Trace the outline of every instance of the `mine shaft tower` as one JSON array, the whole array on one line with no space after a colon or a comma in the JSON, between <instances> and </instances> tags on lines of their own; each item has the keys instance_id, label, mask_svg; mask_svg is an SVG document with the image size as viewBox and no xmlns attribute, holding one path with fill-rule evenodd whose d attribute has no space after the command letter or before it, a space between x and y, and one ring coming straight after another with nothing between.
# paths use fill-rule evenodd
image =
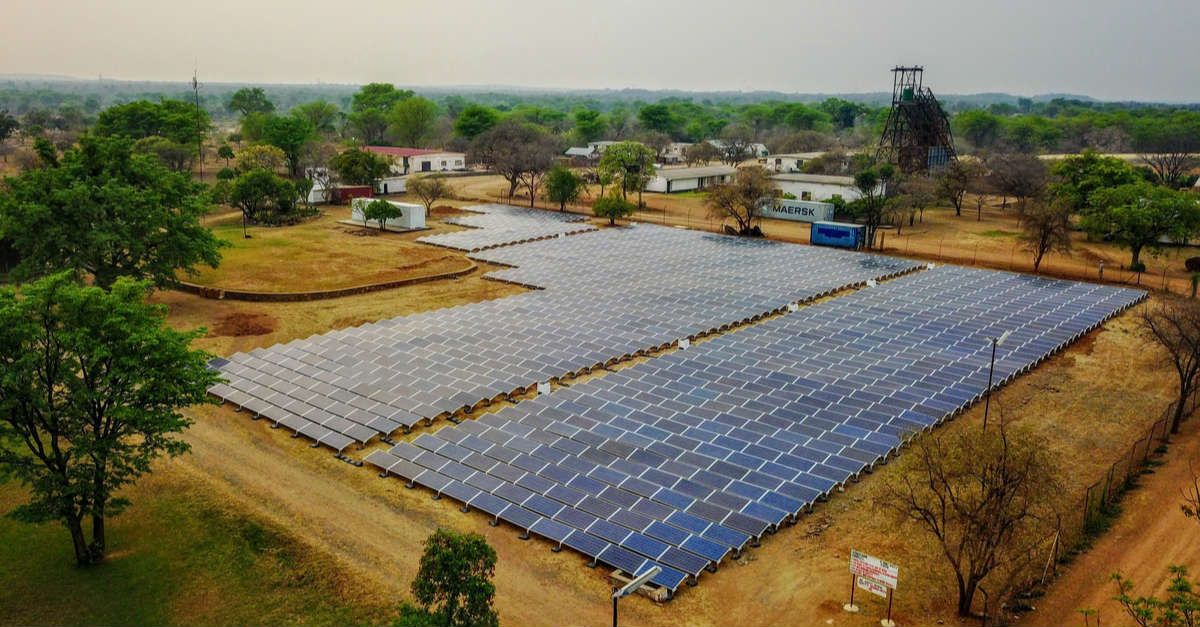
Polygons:
<instances>
[{"instance_id":1,"label":"mine shaft tower","mask_svg":"<svg viewBox=\"0 0 1200 627\"><path fill-rule=\"evenodd\" d=\"M877 157L880 162L893 162L903 173L920 173L940 170L956 159L949 119L930 89L923 86L923 66L893 68L894 82L891 109L878 146Z\"/></svg>"}]
</instances>

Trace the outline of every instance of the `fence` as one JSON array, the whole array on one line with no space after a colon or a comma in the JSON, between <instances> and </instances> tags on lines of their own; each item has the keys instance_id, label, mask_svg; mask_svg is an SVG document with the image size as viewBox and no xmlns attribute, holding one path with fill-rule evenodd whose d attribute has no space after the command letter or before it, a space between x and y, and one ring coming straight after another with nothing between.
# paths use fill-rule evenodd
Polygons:
<instances>
[{"instance_id":1,"label":"fence","mask_svg":"<svg viewBox=\"0 0 1200 627\"><path fill-rule=\"evenodd\" d=\"M1132 443L1127 453L1113 463L1105 474L1086 489L1082 505L1080 540L1084 539L1095 522L1103 516L1109 506L1115 503L1131 485L1133 478L1146 467L1152 458L1156 456L1160 446L1166 444L1178 401L1173 401L1164 410L1157 421L1152 424L1143 437ZM1188 416L1195 412L1200 398L1195 390L1189 398L1182 401L1186 404L1184 416Z\"/></svg>"}]
</instances>

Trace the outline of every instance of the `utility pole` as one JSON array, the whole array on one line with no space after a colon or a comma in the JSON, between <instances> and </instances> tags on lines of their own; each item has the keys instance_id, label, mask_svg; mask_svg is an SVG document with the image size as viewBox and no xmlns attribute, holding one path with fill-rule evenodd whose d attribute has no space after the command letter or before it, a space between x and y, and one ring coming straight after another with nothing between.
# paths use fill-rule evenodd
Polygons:
<instances>
[{"instance_id":1,"label":"utility pole","mask_svg":"<svg viewBox=\"0 0 1200 627\"><path fill-rule=\"evenodd\" d=\"M197 141L199 172L202 181L204 176L203 143L202 116L198 94L200 86L198 79L198 69L194 67L193 77L191 82L194 98L194 104L196 109Z\"/></svg>"},{"instance_id":2,"label":"utility pole","mask_svg":"<svg viewBox=\"0 0 1200 627\"><path fill-rule=\"evenodd\" d=\"M989 369L988 383L985 398L985 411L983 419L983 430L986 431L990 406L990 400L992 389L994 366L997 347L1003 344L1005 340L1009 337L1011 331L1006 331L998 337L989 338L991 342L991 357Z\"/></svg>"}]
</instances>

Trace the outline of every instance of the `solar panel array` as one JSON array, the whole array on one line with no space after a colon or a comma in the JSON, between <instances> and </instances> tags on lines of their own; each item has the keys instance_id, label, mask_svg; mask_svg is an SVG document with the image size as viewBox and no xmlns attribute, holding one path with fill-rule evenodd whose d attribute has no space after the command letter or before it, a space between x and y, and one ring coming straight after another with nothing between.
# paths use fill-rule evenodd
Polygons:
<instances>
[{"instance_id":1,"label":"solar panel array","mask_svg":"<svg viewBox=\"0 0 1200 627\"><path fill-rule=\"evenodd\" d=\"M517 246L479 256L523 266L495 273L498 277L547 288L506 298L395 318L235 355L212 362L228 381L211 388L212 394L336 450L467 409L550 380L582 372L762 316L795 302L823 296L841 288L913 270L913 262L869 255L711 235L661 227L641 226L631 229L611 229Z\"/></svg>"},{"instance_id":2,"label":"solar panel array","mask_svg":"<svg viewBox=\"0 0 1200 627\"><path fill-rule=\"evenodd\" d=\"M470 252L564 235L597 230L587 222L585 217L573 214L530 209L498 204L489 204L463 208L479 215L444 218L443 222L474 228L469 230L425 236L417 239L421 242Z\"/></svg>"},{"instance_id":3,"label":"solar panel array","mask_svg":"<svg viewBox=\"0 0 1200 627\"><path fill-rule=\"evenodd\" d=\"M980 399L986 390L992 336L1012 333L997 351L995 370L997 387L1143 298L1143 292L996 272L947 267L914 274L810 307L505 409L369 455L365 461L396 475L603 563L635 574L660 565L653 582L672 591L739 551L867 467L883 459L912 434L936 424Z\"/></svg>"}]
</instances>

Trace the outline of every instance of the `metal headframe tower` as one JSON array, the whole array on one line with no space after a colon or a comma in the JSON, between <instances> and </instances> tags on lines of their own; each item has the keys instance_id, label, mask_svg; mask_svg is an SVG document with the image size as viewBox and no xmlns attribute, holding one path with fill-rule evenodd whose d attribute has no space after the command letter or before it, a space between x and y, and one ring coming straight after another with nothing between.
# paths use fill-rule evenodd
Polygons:
<instances>
[{"instance_id":1,"label":"metal headframe tower","mask_svg":"<svg viewBox=\"0 0 1200 627\"><path fill-rule=\"evenodd\" d=\"M199 96L199 90L202 85L198 80L198 67L194 68L193 76L190 83L193 93L198 130L202 120ZM197 138L197 153L200 177L203 178L204 174L203 134L201 131Z\"/></svg>"},{"instance_id":2,"label":"metal headframe tower","mask_svg":"<svg viewBox=\"0 0 1200 627\"><path fill-rule=\"evenodd\" d=\"M930 89L923 86L923 66L898 67L892 69L894 78L892 103L885 127L878 146L877 157L880 161L895 163L901 171L907 173L937 171L956 159L949 119Z\"/></svg>"}]
</instances>

